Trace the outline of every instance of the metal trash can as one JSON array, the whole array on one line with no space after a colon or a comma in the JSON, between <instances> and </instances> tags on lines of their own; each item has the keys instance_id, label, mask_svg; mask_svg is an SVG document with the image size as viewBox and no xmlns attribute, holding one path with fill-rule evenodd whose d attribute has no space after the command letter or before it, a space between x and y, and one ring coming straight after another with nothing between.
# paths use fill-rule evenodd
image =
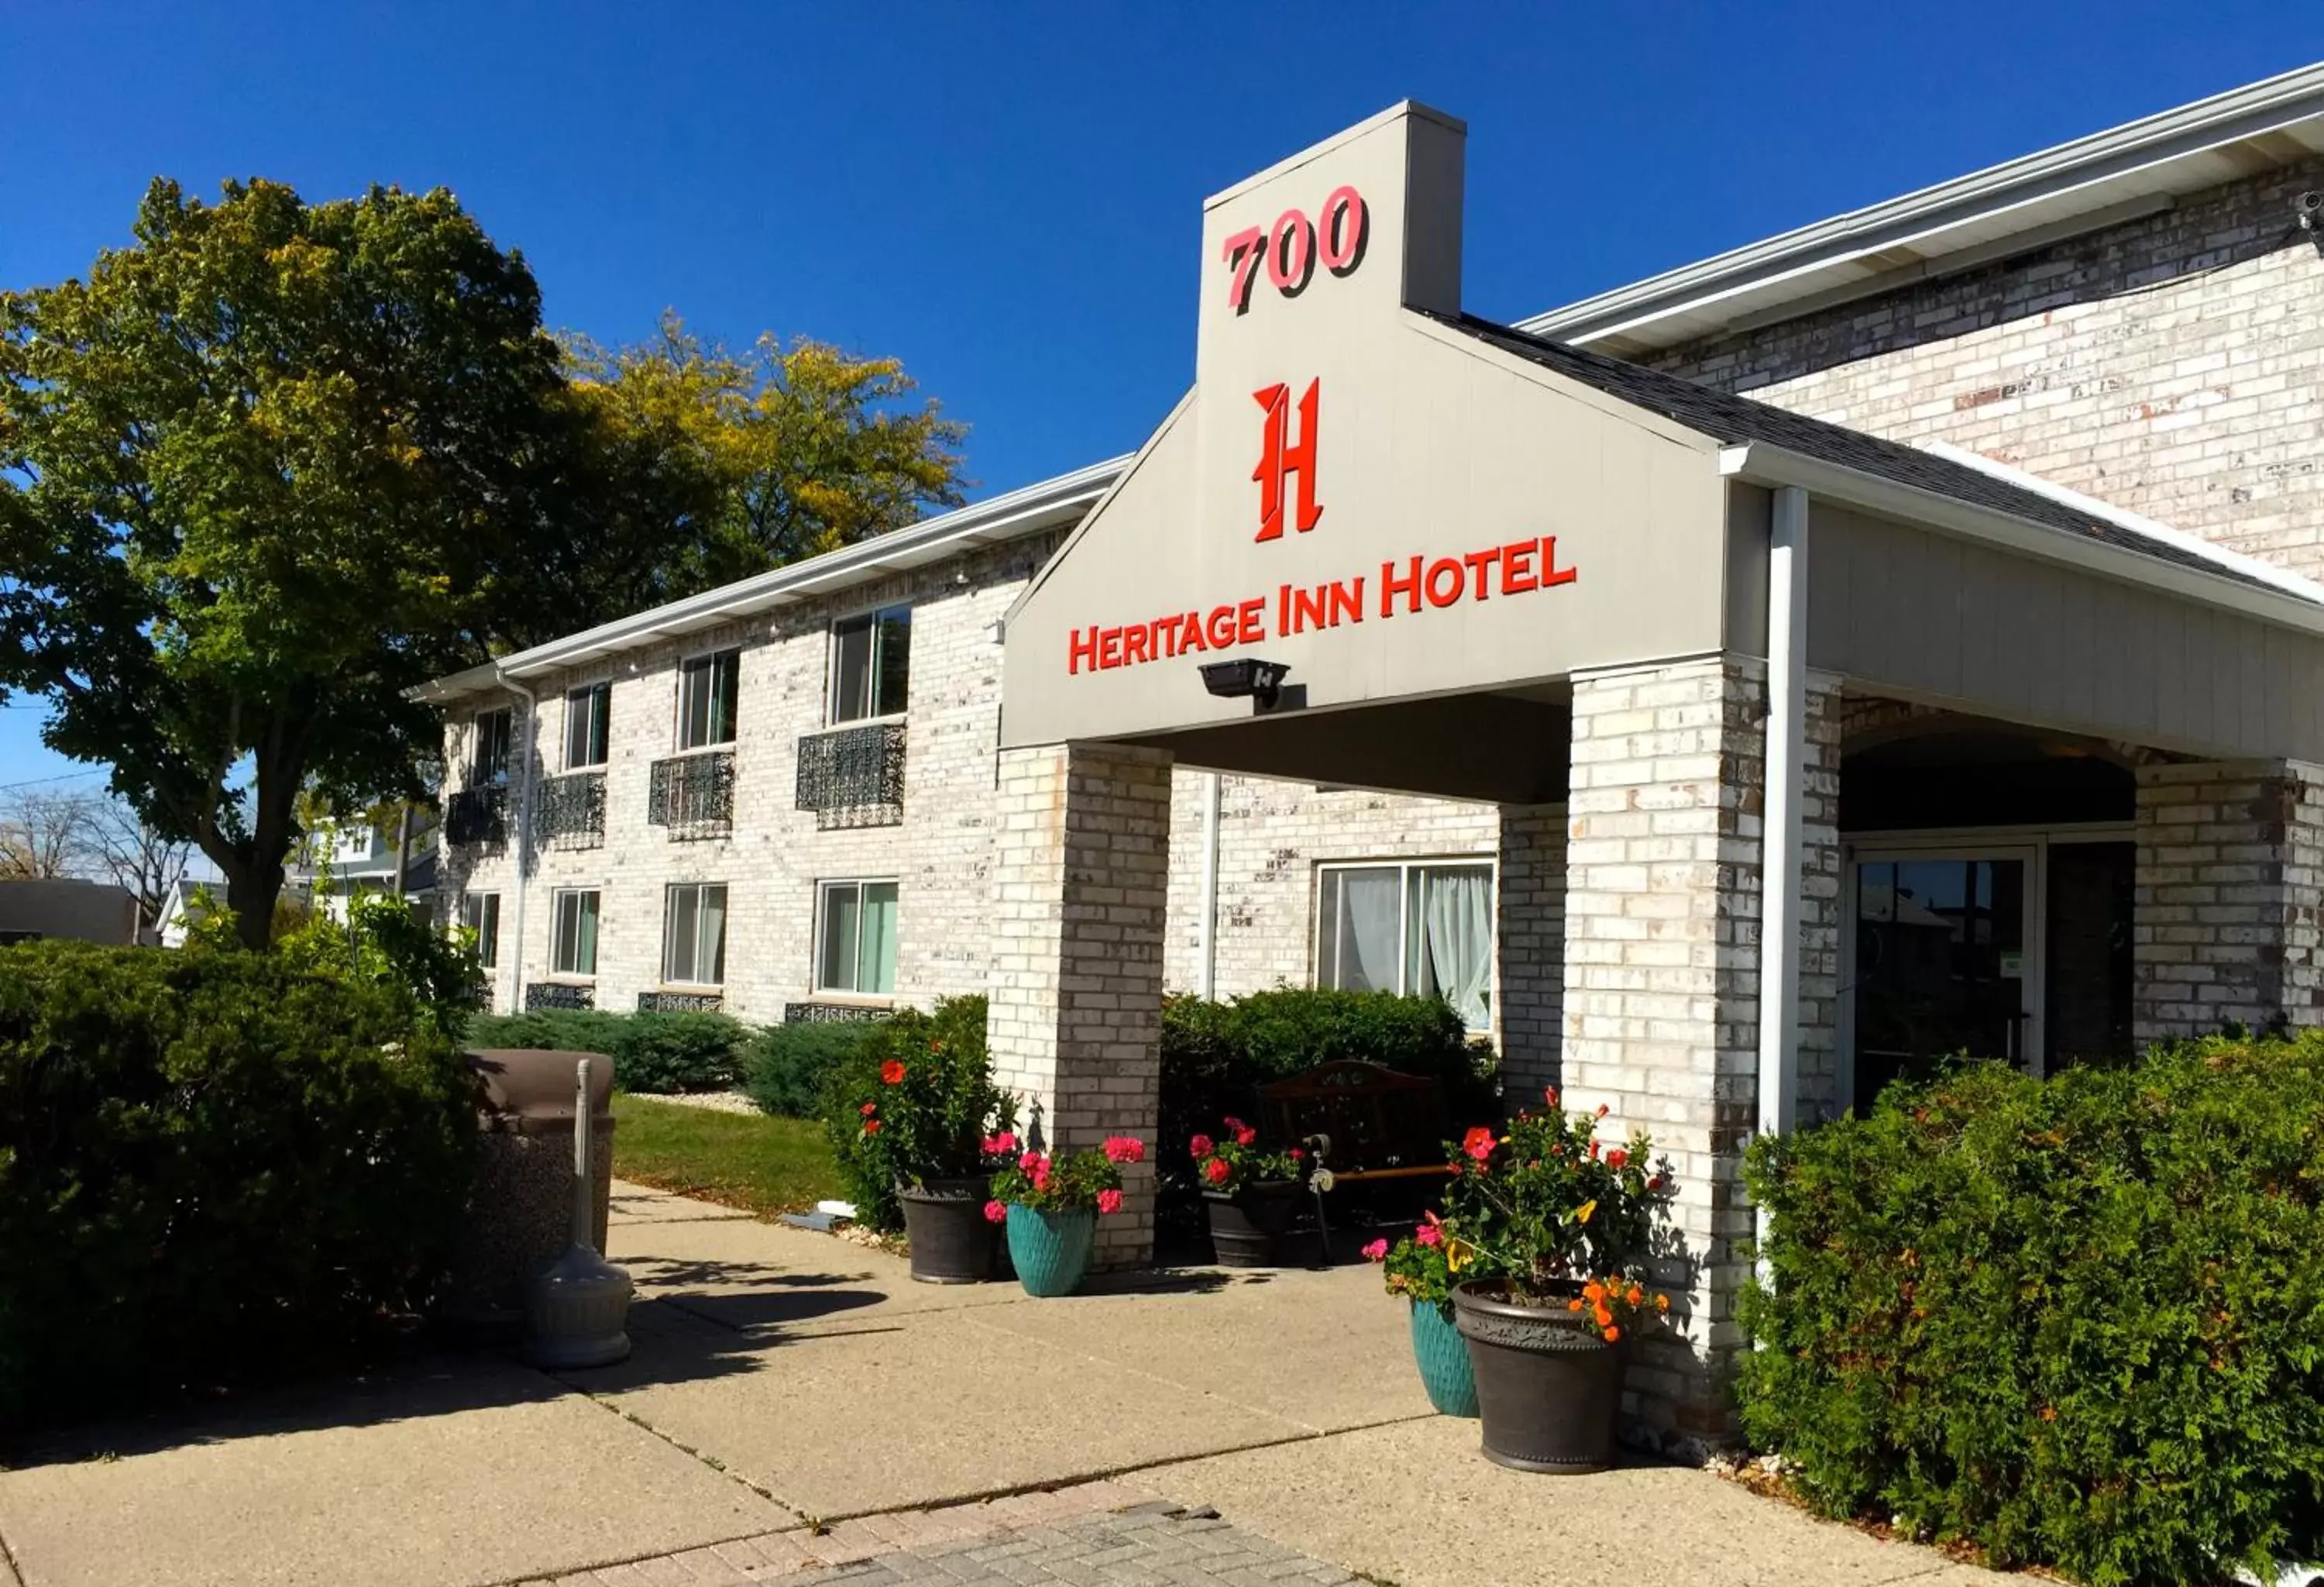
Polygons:
<instances>
[{"instance_id":1,"label":"metal trash can","mask_svg":"<svg viewBox=\"0 0 2324 1587\"><path fill-rule=\"evenodd\" d=\"M565 1252L572 1232L573 1136L576 1063L591 1058L593 1238L598 1250L604 1250L613 1163L612 1059L601 1054L540 1049L481 1049L465 1055L483 1088L481 1157L474 1198L439 1315L456 1328L512 1337L522 1330L527 1290L531 1279Z\"/></svg>"}]
</instances>

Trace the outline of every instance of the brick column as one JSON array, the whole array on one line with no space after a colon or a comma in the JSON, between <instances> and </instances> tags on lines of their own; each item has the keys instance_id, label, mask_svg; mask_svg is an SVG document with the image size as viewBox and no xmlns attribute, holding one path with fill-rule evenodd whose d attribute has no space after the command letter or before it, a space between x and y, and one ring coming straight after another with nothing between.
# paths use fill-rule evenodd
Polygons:
<instances>
[{"instance_id":1,"label":"brick column","mask_svg":"<svg viewBox=\"0 0 2324 1587\"><path fill-rule=\"evenodd\" d=\"M1564 978L1564 922L1566 887L1566 806L1507 806L1500 808L1495 940L1501 1071L1509 1108L1525 1106L1546 1086L1558 1083Z\"/></svg>"},{"instance_id":2,"label":"brick column","mask_svg":"<svg viewBox=\"0 0 2324 1587\"><path fill-rule=\"evenodd\" d=\"M2138 1042L2205 1035L2232 1022L2255 1027L2313 1025L2324 1020L2324 973L2319 973L2319 909L2324 909L2324 767L2304 762L2251 761L2142 767L2138 771L2134 948L2134 1035Z\"/></svg>"},{"instance_id":3,"label":"brick column","mask_svg":"<svg viewBox=\"0 0 2324 1587\"><path fill-rule=\"evenodd\" d=\"M1765 682L1760 662L1723 658L1577 678L1574 691L1564 955L1563 1068L1568 1105L1609 1104L1608 1137L1646 1127L1677 1175L1671 1229L1676 1250L1657 1269L1675 1304L1669 1333L1644 1337L1630 1374L1632 1427L1667 1447L1700 1449L1729 1433L1727 1376L1742 1341L1734 1314L1754 1220L1740 1183L1740 1157L1757 1125L1757 927L1760 913ZM1829 679L1811 678L1806 739L1801 1021L1803 1077L1829 1073L1837 939L1837 734Z\"/></svg>"},{"instance_id":4,"label":"brick column","mask_svg":"<svg viewBox=\"0 0 2324 1587\"><path fill-rule=\"evenodd\" d=\"M1042 1143L1055 1151L1094 1147L1111 1134L1135 1134L1155 1149L1169 827L1170 759L1159 752L1093 744L1068 744L1001 752L999 759L990 1040L996 1079L1037 1111ZM1153 1242L1153 1167L1148 1164L1124 1169L1129 1205L1099 1223L1098 1264L1117 1267L1148 1262Z\"/></svg>"},{"instance_id":5,"label":"brick column","mask_svg":"<svg viewBox=\"0 0 2324 1587\"><path fill-rule=\"evenodd\" d=\"M1836 676L1812 670L1806 674L1803 756L1798 1025L1798 1119L1803 1125L1827 1121L1839 1112L1839 965L1844 890L1838 823L1842 747L1842 705Z\"/></svg>"}]
</instances>

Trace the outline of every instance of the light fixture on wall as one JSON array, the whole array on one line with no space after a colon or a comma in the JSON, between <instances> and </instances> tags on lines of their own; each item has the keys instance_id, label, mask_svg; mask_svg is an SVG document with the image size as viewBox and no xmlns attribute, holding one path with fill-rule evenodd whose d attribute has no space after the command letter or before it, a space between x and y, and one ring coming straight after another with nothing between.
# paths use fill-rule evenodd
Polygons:
<instances>
[{"instance_id":1,"label":"light fixture on wall","mask_svg":"<svg viewBox=\"0 0 2324 1587\"><path fill-rule=\"evenodd\" d=\"M1260 710L1272 709L1278 701L1284 678L1290 666L1250 657L1202 664L1200 669L1206 690L1214 697L1224 698L1251 697Z\"/></svg>"}]
</instances>

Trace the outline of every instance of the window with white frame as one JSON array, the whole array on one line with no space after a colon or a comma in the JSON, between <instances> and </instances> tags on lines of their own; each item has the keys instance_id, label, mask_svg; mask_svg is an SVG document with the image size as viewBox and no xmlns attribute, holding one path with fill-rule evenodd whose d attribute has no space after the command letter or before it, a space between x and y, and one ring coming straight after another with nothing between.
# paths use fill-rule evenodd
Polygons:
<instances>
[{"instance_id":1,"label":"window with white frame","mask_svg":"<svg viewBox=\"0 0 2324 1587\"><path fill-rule=\"evenodd\" d=\"M672 885L667 889L663 979L668 984L723 985L728 890L724 884L691 883Z\"/></svg>"},{"instance_id":2,"label":"window with white frame","mask_svg":"<svg viewBox=\"0 0 2324 1587\"><path fill-rule=\"evenodd\" d=\"M905 711L908 701L910 615L909 606L898 605L836 622L833 629L833 692L829 719L835 724L899 715Z\"/></svg>"},{"instance_id":3,"label":"window with white frame","mask_svg":"<svg viewBox=\"0 0 2324 1587\"><path fill-rule=\"evenodd\" d=\"M558 890L553 894L551 973L577 977L595 976L602 895L595 890Z\"/></svg>"},{"instance_id":4,"label":"window with white frame","mask_svg":"<svg viewBox=\"0 0 2324 1587\"><path fill-rule=\"evenodd\" d=\"M564 769L570 770L603 767L608 760L610 720L610 682L600 682L567 692Z\"/></svg>"},{"instance_id":5,"label":"window with white frame","mask_svg":"<svg viewBox=\"0 0 2324 1587\"><path fill-rule=\"evenodd\" d=\"M1315 983L1322 987L1442 996L1474 1031L1489 1027L1494 925L1493 870L1489 863L1434 861L1329 864L1319 867Z\"/></svg>"},{"instance_id":6,"label":"window with white frame","mask_svg":"<svg viewBox=\"0 0 2324 1587\"><path fill-rule=\"evenodd\" d=\"M865 994L884 994L893 992L897 955L897 883L893 881L824 881L818 887L816 990Z\"/></svg>"},{"instance_id":7,"label":"window with white frame","mask_svg":"<svg viewBox=\"0 0 2324 1587\"><path fill-rule=\"evenodd\" d=\"M497 968L497 948L500 921L500 898L497 893L472 892L463 898L461 908L461 924L474 935L481 965L484 969L492 970Z\"/></svg>"},{"instance_id":8,"label":"window with white frame","mask_svg":"<svg viewBox=\"0 0 2324 1587\"><path fill-rule=\"evenodd\" d=\"M740 650L732 649L686 660L681 663L678 701L678 749L684 751L733 743L738 702Z\"/></svg>"},{"instance_id":9,"label":"window with white frame","mask_svg":"<svg viewBox=\"0 0 2324 1587\"><path fill-rule=\"evenodd\" d=\"M512 736L512 712L504 707L478 713L474 719L475 740L471 768L471 786L503 784L508 780L511 764Z\"/></svg>"}]
</instances>

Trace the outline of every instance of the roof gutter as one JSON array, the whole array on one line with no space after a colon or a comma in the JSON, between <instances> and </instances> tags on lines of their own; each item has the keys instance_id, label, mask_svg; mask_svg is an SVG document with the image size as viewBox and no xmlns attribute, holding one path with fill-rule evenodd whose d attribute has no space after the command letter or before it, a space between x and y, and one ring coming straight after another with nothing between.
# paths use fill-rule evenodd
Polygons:
<instances>
[{"instance_id":1,"label":"roof gutter","mask_svg":"<svg viewBox=\"0 0 2324 1587\"><path fill-rule=\"evenodd\" d=\"M1516 328L1546 338L1580 345L1633 330L1669 315L1702 309L1731 296L1913 243L1930 235L2224 144L2252 139L2324 115L2324 66L2310 66L2040 152L1870 207L1786 233L1519 321Z\"/></svg>"},{"instance_id":2,"label":"roof gutter","mask_svg":"<svg viewBox=\"0 0 2324 1587\"><path fill-rule=\"evenodd\" d=\"M973 547L1031 533L1096 502L1131 459L1124 455L781 567L582 631L438 679L410 690L409 697L425 703L439 703L507 685L511 678L544 674L610 650L632 649L663 635L688 632L821 594L828 589L936 559L957 547Z\"/></svg>"},{"instance_id":3,"label":"roof gutter","mask_svg":"<svg viewBox=\"0 0 2324 1587\"><path fill-rule=\"evenodd\" d=\"M1818 498L1838 502L1993 546L2021 556L2075 567L2105 577L2236 613L2301 632L2324 637L2324 604L2079 536L1942 494L1756 441L1721 449L1720 473L1739 482L1773 488L1798 486Z\"/></svg>"}]
</instances>

